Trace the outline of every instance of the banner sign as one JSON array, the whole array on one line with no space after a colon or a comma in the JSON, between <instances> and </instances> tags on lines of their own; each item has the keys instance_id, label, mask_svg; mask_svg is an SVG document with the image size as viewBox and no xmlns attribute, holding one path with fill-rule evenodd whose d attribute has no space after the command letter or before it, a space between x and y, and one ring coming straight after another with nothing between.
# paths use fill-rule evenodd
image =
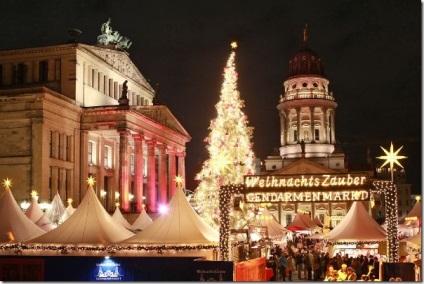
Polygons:
<instances>
[{"instance_id":1,"label":"banner sign","mask_svg":"<svg viewBox=\"0 0 424 284\"><path fill-rule=\"evenodd\" d=\"M250 175L244 177L244 201L248 203L259 203L302 202L327 202L350 201L364 201L370 199L369 177L367 173L350 173L348 174L329 174L275 175Z\"/></svg>"}]
</instances>

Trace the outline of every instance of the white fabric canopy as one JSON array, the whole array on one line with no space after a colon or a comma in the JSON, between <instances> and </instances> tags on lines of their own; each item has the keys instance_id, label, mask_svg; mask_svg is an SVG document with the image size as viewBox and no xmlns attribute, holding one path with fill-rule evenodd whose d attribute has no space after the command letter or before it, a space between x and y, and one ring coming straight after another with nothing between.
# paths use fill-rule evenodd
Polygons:
<instances>
[{"instance_id":1,"label":"white fabric canopy","mask_svg":"<svg viewBox=\"0 0 424 284\"><path fill-rule=\"evenodd\" d=\"M421 230L419 233L409 238L402 240L403 241L404 241L408 244L406 245L419 249L417 248L421 248L422 239L422 235Z\"/></svg>"},{"instance_id":2,"label":"white fabric canopy","mask_svg":"<svg viewBox=\"0 0 424 284\"><path fill-rule=\"evenodd\" d=\"M62 224L67 218L69 218L70 214L66 209L60 197L59 193L56 193L56 194L52 201L50 205L52 205L46 211L45 215L51 220L53 224L58 225Z\"/></svg>"},{"instance_id":3,"label":"white fabric canopy","mask_svg":"<svg viewBox=\"0 0 424 284\"><path fill-rule=\"evenodd\" d=\"M112 216L112 217L115 221L123 226L128 229L131 229L131 225L130 224L125 218L119 208L119 206L117 206Z\"/></svg>"},{"instance_id":4,"label":"white fabric canopy","mask_svg":"<svg viewBox=\"0 0 424 284\"><path fill-rule=\"evenodd\" d=\"M73 207L71 203L69 203L67 207L66 208L66 209L70 215L72 215L76 209L74 208Z\"/></svg>"},{"instance_id":5,"label":"white fabric canopy","mask_svg":"<svg viewBox=\"0 0 424 284\"><path fill-rule=\"evenodd\" d=\"M399 224L403 224L406 226L412 227L416 227L420 226L420 221L422 218L422 205L420 200L417 200L417 201L413 207L407 215L400 220L399 219ZM414 218L415 216L416 220L405 220L408 218Z\"/></svg>"},{"instance_id":6,"label":"white fabric canopy","mask_svg":"<svg viewBox=\"0 0 424 284\"><path fill-rule=\"evenodd\" d=\"M290 224L286 226L286 229L294 231L298 231L315 230L320 230L319 226L310 218L308 214L296 214L294 219L293 220Z\"/></svg>"},{"instance_id":7,"label":"white fabric canopy","mask_svg":"<svg viewBox=\"0 0 424 284\"><path fill-rule=\"evenodd\" d=\"M93 189L89 188L80 204L72 215L59 226L56 228L40 237L30 240L29 243L49 243L72 244L101 244L105 245L114 242L118 242L134 235L133 233L115 221L107 212L103 207L97 197Z\"/></svg>"},{"instance_id":8,"label":"white fabric canopy","mask_svg":"<svg viewBox=\"0 0 424 284\"><path fill-rule=\"evenodd\" d=\"M39 227L26 216L20 208L13 196L13 195L9 187L6 187L0 199L0 242L26 241L26 240L40 236L47 233Z\"/></svg>"},{"instance_id":9,"label":"white fabric canopy","mask_svg":"<svg viewBox=\"0 0 424 284\"><path fill-rule=\"evenodd\" d=\"M259 217L258 225L262 226L266 226L268 229L268 236L271 238L279 238L285 236L286 234L289 230L288 230L275 220L274 216L270 213L266 207L264 207L264 209Z\"/></svg>"},{"instance_id":10,"label":"white fabric canopy","mask_svg":"<svg viewBox=\"0 0 424 284\"><path fill-rule=\"evenodd\" d=\"M324 239L331 241L344 241L348 242L369 241L386 241L386 233L384 229L375 221L367 211L361 201L354 201L349 211L339 224L332 230L328 233L323 236Z\"/></svg>"},{"instance_id":11,"label":"white fabric canopy","mask_svg":"<svg viewBox=\"0 0 424 284\"><path fill-rule=\"evenodd\" d=\"M194 245L217 245L219 241L219 232L214 229L202 220L190 205L185 196L182 189L178 188L175 192L169 204L169 209L168 213L161 215L150 225L142 231L130 238L121 242L125 244L145 244L149 245L156 244L170 244L183 246L187 244Z\"/></svg>"},{"instance_id":12,"label":"white fabric canopy","mask_svg":"<svg viewBox=\"0 0 424 284\"><path fill-rule=\"evenodd\" d=\"M132 230L143 230L153 223L152 219L150 217L144 209L143 209L131 227Z\"/></svg>"},{"instance_id":13,"label":"white fabric canopy","mask_svg":"<svg viewBox=\"0 0 424 284\"><path fill-rule=\"evenodd\" d=\"M38 201L36 197L32 197L30 206L27 209L24 214L32 221L38 226L44 230L45 231L49 231L54 228L52 223L51 221L45 214L40 207Z\"/></svg>"}]
</instances>

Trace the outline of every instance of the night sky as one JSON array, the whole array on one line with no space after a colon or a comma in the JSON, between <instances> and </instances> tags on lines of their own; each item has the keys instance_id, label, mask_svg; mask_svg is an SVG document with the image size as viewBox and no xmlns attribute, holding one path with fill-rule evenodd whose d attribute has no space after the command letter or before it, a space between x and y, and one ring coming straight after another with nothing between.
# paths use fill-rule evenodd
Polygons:
<instances>
[{"instance_id":1,"label":"night sky","mask_svg":"<svg viewBox=\"0 0 424 284\"><path fill-rule=\"evenodd\" d=\"M187 144L186 168L188 189L194 190L197 184L194 178L208 154L203 140L208 134L209 121L216 117L215 105L219 100L223 70L231 50L230 41L238 41L236 67L239 74L238 88L245 103L244 111L249 118L249 125L254 127L253 138L253 149L257 157L262 159L273 153L273 149L279 146L279 115L276 107L288 69L288 61L301 46L303 29L307 22L309 45L321 58L338 106L336 110L336 136L352 167L366 161L366 146L370 144L372 157L385 155L380 146L389 149L392 140L395 150L403 146L399 154L408 156L402 163L407 171L407 179L415 193L421 193L421 156L422 102L421 98L422 58L422 28L421 24L422 4L416 0L336 0L216 1L159 1L126 0L114 1L89 0L77 1L40 0L36 1L2 0L0 16L0 50L63 44L70 40L67 29L76 28L82 31L78 41L87 44L95 44L102 24L110 17L112 28L132 41L129 56L152 86L158 90L160 102L168 107L193 139Z\"/></svg>"}]
</instances>

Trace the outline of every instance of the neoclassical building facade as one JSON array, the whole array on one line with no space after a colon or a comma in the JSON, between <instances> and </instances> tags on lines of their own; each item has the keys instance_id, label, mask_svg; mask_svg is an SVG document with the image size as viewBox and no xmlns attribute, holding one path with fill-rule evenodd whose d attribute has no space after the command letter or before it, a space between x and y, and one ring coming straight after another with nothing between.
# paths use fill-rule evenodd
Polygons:
<instances>
[{"instance_id":1,"label":"neoclassical building facade","mask_svg":"<svg viewBox=\"0 0 424 284\"><path fill-rule=\"evenodd\" d=\"M166 106L154 103L155 91L133 63L127 52L115 45L89 45L73 42L61 45L0 51L0 176L2 180L8 178L12 179L12 191L17 202L28 199L32 190L38 191L40 201L51 201L57 192L64 202L69 198L73 198L73 206L77 207L87 188L87 177L95 177L95 190L100 200L109 211L114 210L116 201L120 203L122 211L140 211L145 204L150 212L156 212L159 204L168 202L176 188L174 180L177 175L185 177L185 165L186 143L190 141L191 137Z\"/></svg>"}]
</instances>

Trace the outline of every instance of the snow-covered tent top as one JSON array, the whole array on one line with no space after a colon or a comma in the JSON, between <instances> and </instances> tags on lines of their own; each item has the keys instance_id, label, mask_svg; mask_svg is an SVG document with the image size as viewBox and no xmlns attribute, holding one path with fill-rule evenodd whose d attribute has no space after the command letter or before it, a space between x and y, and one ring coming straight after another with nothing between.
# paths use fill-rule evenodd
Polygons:
<instances>
[{"instance_id":1,"label":"snow-covered tent top","mask_svg":"<svg viewBox=\"0 0 424 284\"><path fill-rule=\"evenodd\" d=\"M13 196L9 186L5 186L4 192L0 198L0 242L12 242L16 241L19 242L28 240L42 235L47 233L39 227L26 216L20 208Z\"/></svg>"},{"instance_id":2,"label":"snow-covered tent top","mask_svg":"<svg viewBox=\"0 0 424 284\"><path fill-rule=\"evenodd\" d=\"M420 221L422 218L422 205L420 200L417 200L417 201L413 207L410 211L405 217L400 220L399 219L399 224L403 224L406 226L413 227L417 227L421 225Z\"/></svg>"},{"instance_id":3,"label":"snow-covered tent top","mask_svg":"<svg viewBox=\"0 0 424 284\"><path fill-rule=\"evenodd\" d=\"M70 214L66 209L63 203L59 194L60 193L56 193L56 194L52 201L50 205L52 205L47 210L45 214L51 220L53 224L59 225L63 223L67 218L69 218Z\"/></svg>"},{"instance_id":4,"label":"snow-covered tent top","mask_svg":"<svg viewBox=\"0 0 424 284\"><path fill-rule=\"evenodd\" d=\"M332 230L323 236L323 238L329 241L338 242L360 242L386 241L386 233L384 229L375 221L367 211L361 201L354 201L349 211L339 224Z\"/></svg>"},{"instance_id":5,"label":"snow-covered tent top","mask_svg":"<svg viewBox=\"0 0 424 284\"><path fill-rule=\"evenodd\" d=\"M402 240L403 241L407 242L407 245L417 249L421 249L422 240L422 235L421 230L419 233L409 238Z\"/></svg>"},{"instance_id":6,"label":"snow-covered tent top","mask_svg":"<svg viewBox=\"0 0 424 284\"><path fill-rule=\"evenodd\" d=\"M72 206L72 202L73 202L72 198L68 198L67 203L68 201L68 207L67 205L66 209L70 215L72 215L76 209Z\"/></svg>"},{"instance_id":7,"label":"snow-covered tent top","mask_svg":"<svg viewBox=\"0 0 424 284\"><path fill-rule=\"evenodd\" d=\"M188 202L183 192L182 188L178 188L175 192L169 204L169 209L168 213L161 215L150 225L142 231L138 233L134 236L121 242L121 243L126 244L151 245L158 245L171 244L176 246L195 245L218 245L219 239L219 232L214 229L201 219Z\"/></svg>"},{"instance_id":8,"label":"snow-covered tent top","mask_svg":"<svg viewBox=\"0 0 424 284\"><path fill-rule=\"evenodd\" d=\"M266 226L268 229L268 236L271 238L279 238L285 236L286 234L289 230L285 228L279 223L275 220L274 216L270 213L266 207L265 206L262 212L262 213L259 217L258 225L262 226Z\"/></svg>"},{"instance_id":9,"label":"snow-covered tent top","mask_svg":"<svg viewBox=\"0 0 424 284\"><path fill-rule=\"evenodd\" d=\"M31 203L29 207L27 209L24 214L32 221L38 226L44 230L45 231L49 231L54 228L52 223L51 221L45 214L40 207L36 196L31 197Z\"/></svg>"},{"instance_id":10,"label":"snow-covered tent top","mask_svg":"<svg viewBox=\"0 0 424 284\"><path fill-rule=\"evenodd\" d=\"M123 226L128 229L131 229L131 225L125 218L119 208L119 206L116 206L116 208L112 216L112 217L115 221Z\"/></svg>"},{"instance_id":11,"label":"snow-covered tent top","mask_svg":"<svg viewBox=\"0 0 424 284\"><path fill-rule=\"evenodd\" d=\"M153 223L152 219L150 217L144 209L143 209L131 227L132 230L143 230Z\"/></svg>"},{"instance_id":12,"label":"snow-covered tent top","mask_svg":"<svg viewBox=\"0 0 424 284\"><path fill-rule=\"evenodd\" d=\"M293 220L290 224L286 226L286 229L293 231L313 230L320 230L319 226L306 214L296 214L294 219Z\"/></svg>"},{"instance_id":13,"label":"snow-covered tent top","mask_svg":"<svg viewBox=\"0 0 424 284\"><path fill-rule=\"evenodd\" d=\"M59 226L51 231L37 238L30 240L29 243L58 244L85 244L106 245L113 242L118 242L134 235L133 233L115 221L107 212L103 207L97 197L93 189L89 188L80 204L72 215Z\"/></svg>"}]
</instances>

